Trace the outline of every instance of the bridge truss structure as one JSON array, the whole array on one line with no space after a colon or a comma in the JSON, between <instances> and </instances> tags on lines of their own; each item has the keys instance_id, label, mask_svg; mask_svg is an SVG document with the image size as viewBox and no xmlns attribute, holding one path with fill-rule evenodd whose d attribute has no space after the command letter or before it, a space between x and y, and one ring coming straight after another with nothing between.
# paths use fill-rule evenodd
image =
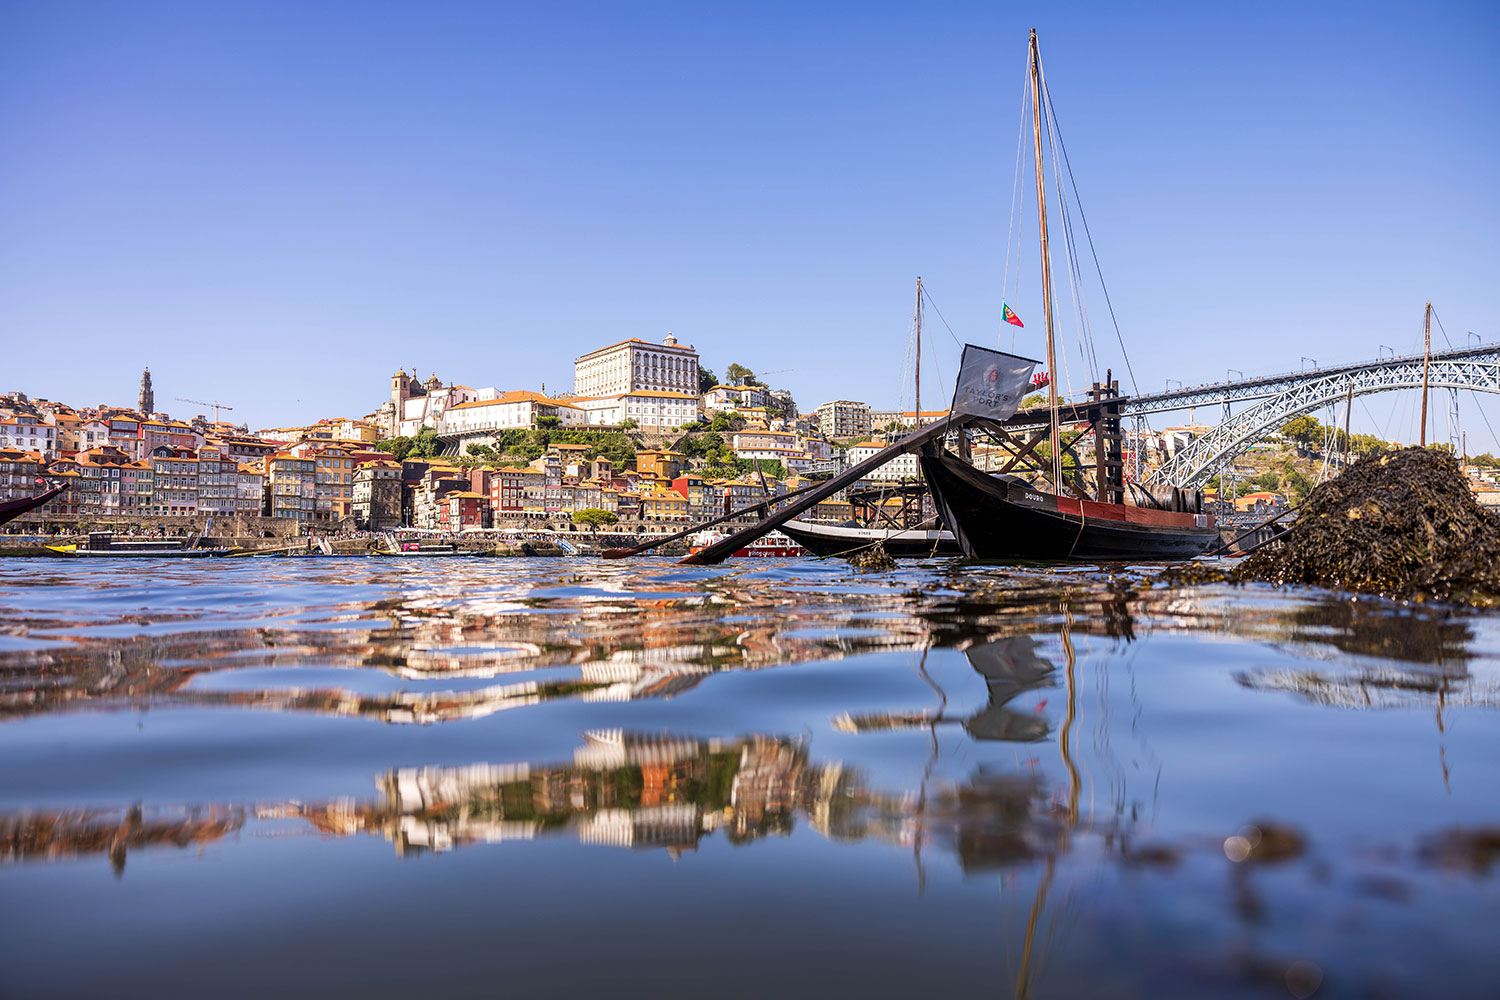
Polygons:
<instances>
[{"instance_id":1,"label":"bridge truss structure","mask_svg":"<svg viewBox=\"0 0 1500 1000\"><path fill-rule=\"evenodd\" d=\"M1122 400L1122 413L1134 417L1138 442L1144 415L1198 406L1223 405L1225 418L1219 425L1175 453L1171 460L1144 478L1146 482L1196 488L1211 478L1225 463L1298 416L1368 394L1422 387L1424 360L1421 354L1229 383L1223 383ZM1459 389L1500 393L1500 344L1432 353L1427 377L1429 388L1448 388L1455 403ZM1231 415L1231 402L1258 398L1259 402Z\"/></svg>"}]
</instances>

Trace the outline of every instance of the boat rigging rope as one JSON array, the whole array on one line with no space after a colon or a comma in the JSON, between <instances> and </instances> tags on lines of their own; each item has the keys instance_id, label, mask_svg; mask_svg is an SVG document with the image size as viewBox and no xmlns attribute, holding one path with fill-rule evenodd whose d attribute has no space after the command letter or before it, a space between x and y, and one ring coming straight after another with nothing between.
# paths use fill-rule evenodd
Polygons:
<instances>
[{"instance_id":1,"label":"boat rigging rope","mask_svg":"<svg viewBox=\"0 0 1500 1000\"><path fill-rule=\"evenodd\" d=\"M1018 214L1018 202L1017 197L1025 132L1027 96L1029 84L1029 73L1023 76L1021 91L1020 111L1015 169L1013 173L1013 188L1003 276L1001 289L1003 300L1008 287L1012 247L1016 247L1016 258L1017 268L1016 289L1018 298L1022 258L1019 249L1019 230L1023 220ZM1011 353L1015 352L1016 328L1011 325ZM1020 204L1020 213L1024 215L1024 200ZM1002 328L1008 325L1002 321Z\"/></svg>"},{"instance_id":2,"label":"boat rigging rope","mask_svg":"<svg viewBox=\"0 0 1500 1000\"><path fill-rule=\"evenodd\" d=\"M962 348L963 344L952 330L940 310L931 296L928 288L924 284L923 291L924 298L937 314L952 338L956 344Z\"/></svg>"},{"instance_id":3,"label":"boat rigging rope","mask_svg":"<svg viewBox=\"0 0 1500 1000\"><path fill-rule=\"evenodd\" d=\"M1053 180L1057 195L1063 234L1063 247L1071 297L1073 304L1075 327L1078 331L1080 356L1084 368L1090 380L1096 382L1100 381L1100 367L1087 309L1082 276L1072 222L1072 216L1062 174L1058 167L1059 162L1058 147L1060 142L1050 102L1044 102L1049 150L1053 166ZM1045 96L1045 74L1041 71L1041 78ZM1076 201L1076 188L1072 193Z\"/></svg>"},{"instance_id":4,"label":"boat rigging rope","mask_svg":"<svg viewBox=\"0 0 1500 1000\"><path fill-rule=\"evenodd\" d=\"M1061 132L1060 125L1056 120L1049 91L1043 78L1043 92L1049 112L1049 118L1055 123L1058 139L1058 145L1062 152L1062 163L1068 175L1078 206L1080 218L1091 252L1111 319L1131 383L1132 394L1139 394L1138 386L1131 362L1123 338L1103 274L1102 269L1086 218L1086 213L1083 207Z\"/></svg>"}]
</instances>

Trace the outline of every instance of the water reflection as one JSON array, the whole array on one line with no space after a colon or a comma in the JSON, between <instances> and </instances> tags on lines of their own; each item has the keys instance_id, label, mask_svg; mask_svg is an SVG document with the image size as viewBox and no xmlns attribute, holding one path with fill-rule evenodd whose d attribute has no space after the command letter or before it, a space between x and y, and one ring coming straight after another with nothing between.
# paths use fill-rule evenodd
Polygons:
<instances>
[{"instance_id":1,"label":"water reflection","mask_svg":"<svg viewBox=\"0 0 1500 1000\"><path fill-rule=\"evenodd\" d=\"M835 727L848 732L865 732L958 723L973 739L1012 742L1041 742L1052 733L1047 717L1034 710L1012 708L1011 703L1024 694L1056 685L1056 668L1039 653L1040 641L1030 636L1014 636L966 646L962 650L969 664L984 680L989 698L983 708L963 718L952 718L940 711L886 712L842 715L834 720ZM1046 707L1043 701L1037 708Z\"/></svg>"},{"instance_id":2,"label":"water reflection","mask_svg":"<svg viewBox=\"0 0 1500 1000\"><path fill-rule=\"evenodd\" d=\"M1424 980L1395 964L1420 944L1443 952L1454 993L1474 984L1483 953L1468 936L1500 914L1491 872L1500 850L1494 787L1497 630L1485 619L1293 592L1157 588L1144 573L909 566L888 578L857 577L820 562L686 572L667 563L622 567L534 560L421 569L331 565L162 568L149 575L75 567L0 578L0 746L13 764L0 788L1 871L46 927L92 919L101 898L80 871L115 889L164 894L121 934L145 954L177 905L200 913L210 896L261 892L267 910L235 922L245 953L278 965L260 919L293 911L293 885L336 876L333 895L376 885L395 907L452 906L456 925L498 927L530 949L548 946L533 928L573 924L593 941L644 945L671 911L745 913L739 946L783 955L767 912L860 958L842 984L867 995L912 991L897 971L1012 995L1359 995L1383 980L1400 996L1423 992ZM552 902L584 872L625 892L640 928L591 922L587 906ZM0 958L64 992L91 993L65 966L0 945ZM346 960L363 945L340 940L344 988L379 994L381 962ZM461 881L503 872L508 896L466 901ZM709 930L672 924L688 955L712 951ZM414 951L450 943L434 929L408 927ZM813 978L760 991L817 994ZM921 965L950 941L940 968Z\"/></svg>"}]
</instances>

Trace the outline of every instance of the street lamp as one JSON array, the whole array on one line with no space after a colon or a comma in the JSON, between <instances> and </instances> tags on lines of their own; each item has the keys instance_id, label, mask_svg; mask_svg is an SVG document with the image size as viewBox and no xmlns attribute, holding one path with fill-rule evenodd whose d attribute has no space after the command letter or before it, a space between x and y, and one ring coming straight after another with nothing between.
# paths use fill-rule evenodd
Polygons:
<instances>
[{"instance_id":1,"label":"street lamp","mask_svg":"<svg viewBox=\"0 0 1500 1000\"><path fill-rule=\"evenodd\" d=\"M1314 370L1318 367L1318 363L1316 359L1311 358L1304 356L1301 359L1302 362L1312 362L1311 366Z\"/></svg>"},{"instance_id":2,"label":"street lamp","mask_svg":"<svg viewBox=\"0 0 1500 1000\"><path fill-rule=\"evenodd\" d=\"M1393 359L1397 356L1394 348L1379 344L1380 352L1377 357L1383 357L1385 351L1390 351Z\"/></svg>"},{"instance_id":3,"label":"street lamp","mask_svg":"<svg viewBox=\"0 0 1500 1000\"><path fill-rule=\"evenodd\" d=\"M1243 381L1245 376L1243 371L1232 369L1227 369L1227 376L1238 375L1240 380Z\"/></svg>"},{"instance_id":4,"label":"street lamp","mask_svg":"<svg viewBox=\"0 0 1500 1000\"><path fill-rule=\"evenodd\" d=\"M1165 379L1166 391L1171 392L1171 386L1174 382L1177 384L1179 392L1183 389L1184 385L1182 381L1173 379Z\"/></svg>"}]
</instances>

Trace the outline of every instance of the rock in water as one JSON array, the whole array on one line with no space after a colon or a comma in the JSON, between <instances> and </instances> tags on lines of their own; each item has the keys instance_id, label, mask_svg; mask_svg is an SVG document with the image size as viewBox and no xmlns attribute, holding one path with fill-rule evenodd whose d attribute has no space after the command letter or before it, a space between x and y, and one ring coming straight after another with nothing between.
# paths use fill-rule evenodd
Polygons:
<instances>
[{"instance_id":1,"label":"rock in water","mask_svg":"<svg viewBox=\"0 0 1500 1000\"><path fill-rule=\"evenodd\" d=\"M852 553L845 557L853 569L860 573L883 572L894 570L897 566L896 562L886 549L883 542L877 542L872 545Z\"/></svg>"},{"instance_id":2,"label":"rock in water","mask_svg":"<svg viewBox=\"0 0 1500 1000\"><path fill-rule=\"evenodd\" d=\"M1484 605L1500 604L1500 519L1479 507L1453 455L1436 450L1413 447L1366 457L1336 478L1316 488L1303 503L1300 517L1280 542L1250 555L1234 574L1237 580L1320 586L1398 598L1447 600Z\"/></svg>"}]
</instances>

